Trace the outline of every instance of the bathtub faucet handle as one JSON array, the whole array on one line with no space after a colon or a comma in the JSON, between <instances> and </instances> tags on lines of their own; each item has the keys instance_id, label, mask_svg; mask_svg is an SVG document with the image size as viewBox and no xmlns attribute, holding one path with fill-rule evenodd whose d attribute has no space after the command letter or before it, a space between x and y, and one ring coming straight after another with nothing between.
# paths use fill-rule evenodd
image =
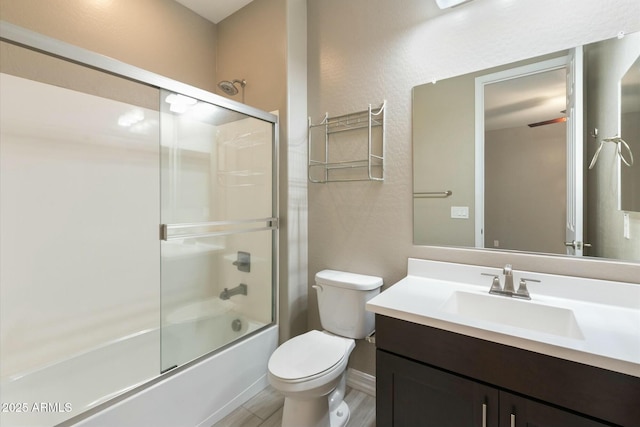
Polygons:
<instances>
[{"instance_id":1,"label":"bathtub faucet handle","mask_svg":"<svg viewBox=\"0 0 640 427\"><path fill-rule=\"evenodd\" d=\"M246 272L250 272L251 259L251 255L249 252L239 251L237 253L237 260L232 262L232 265L236 266L239 271Z\"/></svg>"}]
</instances>

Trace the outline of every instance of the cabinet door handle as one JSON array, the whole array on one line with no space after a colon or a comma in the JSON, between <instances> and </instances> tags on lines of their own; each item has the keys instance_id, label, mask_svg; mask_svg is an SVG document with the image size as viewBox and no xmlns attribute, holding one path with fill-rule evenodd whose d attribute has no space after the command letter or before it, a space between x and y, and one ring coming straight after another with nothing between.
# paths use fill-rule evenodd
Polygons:
<instances>
[{"instance_id":1,"label":"cabinet door handle","mask_svg":"<svg viewBox=\"0 0 640 427\"><path fill-rule=\"evenodd\" d=\"M510 417L510 427L516 427L516 418L515 414L511 414Z\"/></svg>"},{"instance_id":2,"label":"cabinet door handle","mask_svg":"<svg viewBox=\"0 0 640 427\"><path fill-rule=\"evenodd\" d=\"M487 405L485 402L482 406L482 427L487 427L486 416L487 418Z\"/></svg>"}]
</instances>

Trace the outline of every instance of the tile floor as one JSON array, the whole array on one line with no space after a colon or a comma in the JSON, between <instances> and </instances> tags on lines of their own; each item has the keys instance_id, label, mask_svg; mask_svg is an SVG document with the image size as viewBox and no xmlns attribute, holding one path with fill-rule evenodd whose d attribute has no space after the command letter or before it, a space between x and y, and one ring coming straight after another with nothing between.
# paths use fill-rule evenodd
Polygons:
<instances>
[{"instance_id":1,"label":"tile floor","mask_svg":"<svg viewBox=\"0 0 640 427\"><path fill-rule=\"evenodd\" d=\"M239 408L217 423L211 427L280 427L281 425L284 398L275 390L269 386ZM375 398L362 392L348 387L345 400L349 406L351 414L347 427L375 427Z\"/></svg>"}]
</instances>

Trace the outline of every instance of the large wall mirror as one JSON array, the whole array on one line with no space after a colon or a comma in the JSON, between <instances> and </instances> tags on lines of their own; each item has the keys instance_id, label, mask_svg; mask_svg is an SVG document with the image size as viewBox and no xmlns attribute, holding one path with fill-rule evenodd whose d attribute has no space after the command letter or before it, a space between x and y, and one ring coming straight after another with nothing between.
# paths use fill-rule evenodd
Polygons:
<instances>
[{"instance_id":1,"label":"large wall mirror","mask_svg":"<svg viewBox=\"0 0 640 427\"><path fill-rule=\"evenodd\" d=\"M640 261L640 208L634 203L640 200L640 32L477 72L417 86L413 89L413 149L414 243L418 245L453 246Z\"/></svg>"}]
</instances>

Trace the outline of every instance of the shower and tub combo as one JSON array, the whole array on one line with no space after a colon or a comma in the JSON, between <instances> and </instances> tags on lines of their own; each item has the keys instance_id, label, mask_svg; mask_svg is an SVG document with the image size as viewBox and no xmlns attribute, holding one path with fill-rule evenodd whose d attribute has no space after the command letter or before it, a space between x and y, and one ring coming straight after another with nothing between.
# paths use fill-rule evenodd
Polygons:
<instances>
[{"instance_id":1,"label":"shower and tub combo","mask_svg":"<svg viewBox=\"0 0 640 427\"><path fill-rule=\"evenodd\" d=\"M21 426L176 425L211 425L267 384L267 360L277 345L276 303L277 263L277 116L51 39L3 22L0 46L0 121L0 367L1 425Z\"/></svg>"}]
</instances>

